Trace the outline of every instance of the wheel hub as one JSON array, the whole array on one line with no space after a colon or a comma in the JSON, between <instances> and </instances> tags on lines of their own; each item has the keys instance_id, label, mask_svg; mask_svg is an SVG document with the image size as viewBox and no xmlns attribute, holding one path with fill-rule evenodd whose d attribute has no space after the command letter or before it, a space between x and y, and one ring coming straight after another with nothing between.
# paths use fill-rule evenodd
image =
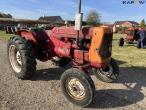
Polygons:
<instances>
[{"instance_id":1,"label":"wheel hub","mask_svg":"<svg viewBox=\"0 0 146 110\"><path fill-rule=\"evenodd\" d=\"M81 83L77 78L73 78L68 81L67 89L71 97L75 98L76 100L80 100L84 98L85 96L85 89L83 85Z\"/></svg>"},{"instance_id":2,"label":"wheel hub","mask_svg":"<svg viewBox=\"0 0 146 110\"><path fill-rule=\"evenodd\" d=\"M21 52L17 51L16 56L17 61L21 66L22 64L20 53Z\"/></svg>"},{"instance_id":3,"label":"wheel hub","mask_svg":"<svg viewBox=\"0 0 146 110\"><path fill-rule=\"evenodd\" d=\"M111 65L109 65L105 68L100 69L101 72L100 73L107 76L111 76L113 73L113 69Z\"/></svg>"}]
</instances>

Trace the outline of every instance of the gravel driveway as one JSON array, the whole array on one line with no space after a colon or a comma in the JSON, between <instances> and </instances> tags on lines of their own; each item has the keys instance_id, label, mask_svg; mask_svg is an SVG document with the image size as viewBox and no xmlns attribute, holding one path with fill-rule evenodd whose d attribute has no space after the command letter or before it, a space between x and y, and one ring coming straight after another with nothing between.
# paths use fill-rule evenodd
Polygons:
<instances>
[{"instance_id":1,"label":"gravel driveway","mask_svg":"<svg viewBox=\"0 0 146 110\"><path fill-rule=\"evenodd\" d=\"M64 70L56 67L51 64L51 62L44 63L38 62L37 71L36 75L31 79L33 80L24 80L26 81L19 80L15 77L14 76L8 64L6 50L6 42L0 40L0 110L82 110L86 109L90 110L95 109L110 109L121 110L125 109L130 110L135 109L142 109L140 110L146 109L146 101L145 97L146 91L146 68L142 67L126 68L120 68L121 72L121 74L119 78L115 83L111 84L104 83L100 81L93 77L92 77L95 83L97 90L95 94L95 99L93 104L88 108L84 108L77 107L68 102L64 97L61 92L59 79L61 74Z\"/></svg>"}]
</instances>

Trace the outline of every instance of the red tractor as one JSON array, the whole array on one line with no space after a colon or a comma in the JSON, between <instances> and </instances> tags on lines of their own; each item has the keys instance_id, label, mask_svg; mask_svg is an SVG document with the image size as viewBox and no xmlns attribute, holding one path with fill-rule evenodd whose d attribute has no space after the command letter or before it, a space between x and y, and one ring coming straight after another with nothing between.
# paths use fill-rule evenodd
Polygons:
<instances>
[{"instance_id":1,"label":"red tractor","mask_svg":"<svg viewBox=\"0 0 146 110\"><path fill-rule=\"evenodd\" d=\"M19 30L17 36L11 37L8 43L8 56L11 67L14 72L16 77L20 79L26 79L31 78L34 74L36 70L36 64L37 66L36 59L44 62L52 59L57 62L61 62L65 65L72 61L73 63L72 67L64 72L61 77L61 85L62 91L68 100L74 104L79 106L84 107L88 106L93 101L95 88L94 82L91 78L90 73L94 74L97 78L105 82L112 82L118 78L119 72L119 68L115 60L111 58L112 52L112 41L113 35L112 30L108 27L84 27L79 30L77 28L81 22L76 23L76 30L72 27L55 27L51 30L49 32L44 30L35 29L31 30Z\"/></svg>"},{"instance_id":2,"label":"red tractor","mask_svg":"<svg viewBox=\"0 0 146 110\"><path fill-rule=\"evenodd\" d=\"M140 38L138 34L136 33L140 30L137 28L130 27L132 28L128 28L125 33L126 34L126 38L124 39L125 38L120 38L119 42L119 46L124 46L125 41L127 44L133 44L135 41L137 43L137 47L140 48Z\"/></svg>"}]
</instances>

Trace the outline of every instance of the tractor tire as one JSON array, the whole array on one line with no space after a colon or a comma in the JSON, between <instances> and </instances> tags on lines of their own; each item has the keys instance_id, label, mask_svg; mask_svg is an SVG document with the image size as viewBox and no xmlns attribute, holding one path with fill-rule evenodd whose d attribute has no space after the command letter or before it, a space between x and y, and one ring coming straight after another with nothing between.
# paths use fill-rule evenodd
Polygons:
<instances>
[{"instance_id":1,"label":"tractor tire","mask_svg":"<svg viewBox=\"0 0 146 110\"><path fill-rule=\"evenodd\" d=\"M90 76L89 76L82 71L76 68L71 68L73 69L69 69L62 74L61 79L61 85L62 91L64 95L69 101L78 106L82 107L86 107L90 105L93 100L95 88L94 84Z\"/></svg>"},{"instance_id":2,"label":"tractor tire","mask_svg":"<svg viewBox=\"0 0 146 110\"><path fill-rule=\"evenodd\" d=\"M109 65L105 68L103 69L104 68L98 69L93 69L93 72L98 79L102 81L107 83L111 83L115 81L117 78L119 74L119 67L115 60L113 59L111 59L111 61Z\"/></svg>"},{"instance_id":3,"label":"tractor tire","mask_svg":"<svg viewBox=\"0 0 146 110\"><path fill-rule=\"evenodd\" d=\"M137 48L141 49L139 48L141 48L141 41L142 40L138 39L137 44Z\"/></svg>"},{"instance_id":4,"label":"tractor tire","mask_svg":"<svg viewBox=\"0 0 146 110\"><path fill-rule=\"evenodd\" d=\"M32 50L31 44L26 40L19 36L15 36L11 38L10 38L9 42L8 40L7 51L9 62L13 71L14 71L15 75L18 79L27 79L31 78L36 71L36 62L35 57Z\"/></svg>"},{"instance_id":5,"label":"tractor tire","mask_svg":"<svg viewBox=\"0 0 146 110\"><path fill-rule=\"evenodd\" d=\"M120 47L124 46L124 38L120 38L119 43L118 43Z\"/></svg>"}]
</instances>

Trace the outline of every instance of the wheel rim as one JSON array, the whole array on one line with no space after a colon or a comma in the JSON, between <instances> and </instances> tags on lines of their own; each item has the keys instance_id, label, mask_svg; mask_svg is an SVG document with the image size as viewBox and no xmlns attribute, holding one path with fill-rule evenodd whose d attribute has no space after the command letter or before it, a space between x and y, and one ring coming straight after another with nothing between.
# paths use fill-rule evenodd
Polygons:
<instances>
[{"instance_id":1,"label":"wheel rim","mask_svg":"<svg viewBox=\"0 0 146 110\"><path fill-rule=\"evenodd\" d=\"M11 65L13 69L16 73L20 73L21 72L22 62L21 55L19 51L17 49L15 45L11 45L9 49L9 58Z\"/></svg>"},{"instance_id":2,"label":"wheel rim","mask_svg":"<svg viewBox=\"0 0 146 110\"><path fill-rule=\"evenodd\" d=\"M85 98L85 93L86 95L85 90L85 89L81 82L80 83L79 79L75 78L71 78L67 81L66 86L66 88L69 95L76 100L81 100Z\"/></svg>"},{"instance_id":3,"label":"wheel rim","mask_svg":"<svg viewBox=\"0 0 146 110\"><path fill-rule=\"evenodd\" d=\"M99 74L104 75L108 77L110 77L113 73L113 69L111 65L109 65L105 68L102 68L98 70L100 71Z\"/></svg>"}]
</instances>

